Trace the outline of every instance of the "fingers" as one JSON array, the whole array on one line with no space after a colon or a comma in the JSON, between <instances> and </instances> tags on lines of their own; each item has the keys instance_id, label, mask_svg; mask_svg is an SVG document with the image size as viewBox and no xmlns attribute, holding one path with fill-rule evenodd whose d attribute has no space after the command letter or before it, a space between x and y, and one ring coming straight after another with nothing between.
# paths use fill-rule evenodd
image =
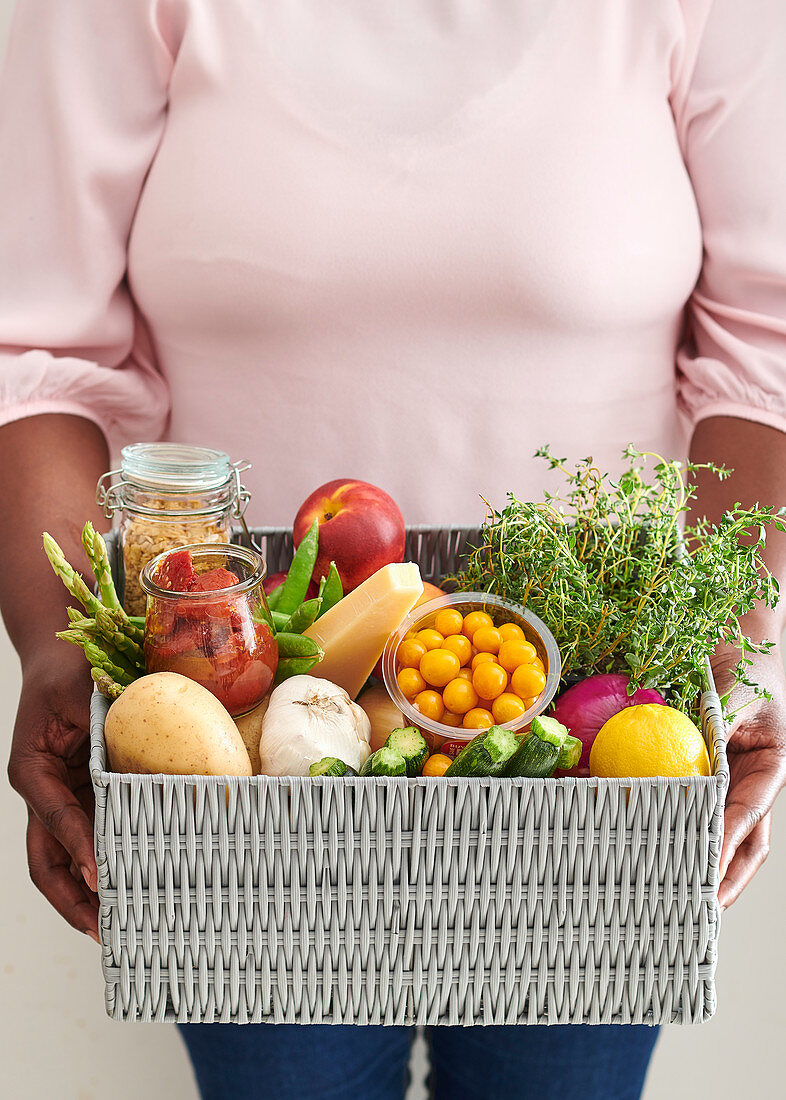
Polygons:
<instances>
[{"instance_id":1,"label":"fingers","mask_svg":"<svg viewBox=\"0 0 786 1100\"><path fill-rule=\"evenodd\" d=\"M724 839L720 865L721 878L725 875L737 849L770 811L780 787L773 780L773 774L768 771L757 771L746 774L733 784L726 803L724 830Z\"/></svg>"},{"instance_id":2,"label":"fingers","mask_svg":"<svg viewBox=\"0 0 786 1100\"><path fill-rule=\"evenodd\" d=\"M27 833L27 848L30 876L35 885L63 918L74 928L89 935L98 942L98 905L96 896L89 892L83 882L75 878L70 872L71 860L69 854L34 814L30 812Z\"/></svg>"},{"instance_id":3,"label":"fingers","mask_svg":"<svg viewBox=\"0 0 786 1100\"><path fill-rule=\"evenodd\" d=\"M727 908L735 901L765 860L769 852L771 825L771 814L767 813L738 845L727 867L722 870L723 878L718 894L719 905L723 908Z\"/></svg>"},{"instance_id":4,"label":"fingers","mask_svg":"<svg viewBox=\"0 0 786 1100\"><path fill-rule=\"evenodd\" d=\"M51 833L59 848L64 850L79 868L89 889L95 893L97 889L97 873L93 848L92 825L84 809L66 781L68 777L67 766L63 760L47 752L36 751L25 757L19 766L15 762L8 771L12 784L25 800L45 830Z\"/></svg>"}]
</instances>

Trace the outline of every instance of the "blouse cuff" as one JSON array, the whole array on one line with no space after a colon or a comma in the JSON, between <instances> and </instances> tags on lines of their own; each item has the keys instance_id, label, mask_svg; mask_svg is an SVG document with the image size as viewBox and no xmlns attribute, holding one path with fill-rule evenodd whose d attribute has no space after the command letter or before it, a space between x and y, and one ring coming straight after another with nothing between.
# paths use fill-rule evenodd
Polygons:
<instances>
[{"instance_id":1,"label":"blouse cuff","mask_svg":"<svg viewBox=\"0 0 786 1100\"><path fill-rule=\"evenodd\" d=\"M693 429L700 421L713 417L731 417L745 420L771 427L786 433L786 415L773 411L731 401L715 401L690 410L688 414Z\"/></svg>"},{"instance_id":2,"label":"blouse cuff","mask_svg":"<svg viewBox=\"0 0 786 1100\"><path fill-rule=\"evenodd\" d=\"M0 426L30 417L49 414L60 414L77 416L96 424L102 432L107 441L111 440L112 434L109 418L104 418L91 406L74 401L54 399L40 401L20 402L14 404L0 406Z\"/></svg>"}]
</instances>

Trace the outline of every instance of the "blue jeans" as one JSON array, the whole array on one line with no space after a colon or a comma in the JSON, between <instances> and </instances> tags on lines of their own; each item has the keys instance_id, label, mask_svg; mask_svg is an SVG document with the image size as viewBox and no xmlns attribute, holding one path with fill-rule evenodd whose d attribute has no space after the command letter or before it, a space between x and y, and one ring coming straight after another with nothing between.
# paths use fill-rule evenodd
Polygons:
<instances>
[{"instance_id":1,"label":"blue jeans","mask_svg":"<svg viewBox=\"0 0 786 1100\"><path fill-rule=\"evenodd\" d=\"M412 1028L375 1026L191 1024L180 1028L191 1058L203 1100L402 1100L406 1088ZM643 1026L589 1025L535 1026L439 1027L427 1029L431 1067L431 1096L441 1100L638 1100L659 1029Z\"/></svg>"}]
</instances>

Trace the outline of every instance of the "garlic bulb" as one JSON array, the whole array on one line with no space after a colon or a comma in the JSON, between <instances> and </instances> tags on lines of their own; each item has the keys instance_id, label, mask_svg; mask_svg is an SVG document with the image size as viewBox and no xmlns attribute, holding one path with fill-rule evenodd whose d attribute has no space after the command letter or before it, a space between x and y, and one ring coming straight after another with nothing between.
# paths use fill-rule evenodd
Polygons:
<instances>
[{"instance_id":1,"label":"garlic bulb","mask_svg":"<svg viewBox=\"0 0 786 1100\"><path fill-rule=\"evenodd\" d=\"M329 681L306 675L288 678L272 692L267 710L262 722L262 731L259 747L262 774L273 775L307 776L311 764L327 756L337 757L357 771L370 753L370 721L364 710L350 699L346 691Z\"/></svg>"}]
</instances>

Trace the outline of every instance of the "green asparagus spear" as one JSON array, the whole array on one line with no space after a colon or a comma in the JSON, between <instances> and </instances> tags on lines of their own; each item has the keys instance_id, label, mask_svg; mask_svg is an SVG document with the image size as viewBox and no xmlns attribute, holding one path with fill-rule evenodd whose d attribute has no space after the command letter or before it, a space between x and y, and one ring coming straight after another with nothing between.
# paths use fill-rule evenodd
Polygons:
<instances>
[{"instance_id":1,"label":"green asparagus spear","mask_svg":"<svg viewBox=\"0 0 786 1100\"><path fill-rule=\"evenodd\" d=\"M88 636L106 650L106 642L114 648L106 651L112 656L116 653L119 658L122 653L131 667L140 672L144 672L144 653L142 647L135 641L121 631L111 611L100 609L94 618L83 617L77 609L67 608L71 628Z\"/></svg>"},{"instance_id":2,"label":"green asparagus spear","mask_svg":"<svg viewBox=\"0 0 786 1100\"><path fill-rule=\"evenodd\" d=\"M133 664L140 667L143 672L145 667L144 654L141 646L118 627L115 617L108 611L103 609L96 612L95 622L101 635L109 642Z\"/></svg>"},{"instance_id":3,"label":"green asparagus spear","mask_svg":"<svg viewBox=\"0 0 786 1100\"><path fill-rule=\"evenodd\" d=\"M98 668L93 667L91 670L91 676L100 693L111 700L117 699L124 689L123 685L117 683L104 671Z\"/></svg>"},{"instance_id":4,"label":"green asparagus spear","mask_svg":"<svg viewBox=\"0 0 786 1100\"><path fill-rule=\"evenodd\" d=\"M86 617L76 608L68 607L67 612L70 624L73 628L99 638L102 636L95 619L96 618Z\"/></svg>"},{"instance_id":5,"label":"green asparagus spear","mask_svg":"<svg viewBox=\"0 0 786 1100\"><path fill-rule=\"evenodd\" d=\"M52 536L45 531L42 538L45 551L55 573L60 577L68 591L80 602L91 615L95 615L96 611L102 607L101 603L96 596L92 593L83 579L66 560L62 550Z\"/></svg>"},{"instance_id":6,"label":"green asparagus spear","mask_svg":"<svg viewBox=\"0 0 786 1100\"><path fill-rule=\"evenodd\" d=\"M85 655L92 666L100 668L109 674L115 682L124 686L133 682L139 675L135 672L130 672L113 661L106 651L94 643L88 640L83 646Z\"/></svg>"},{"instance_id":7,"label":"green asparagus spear","mask_svg":"<svg viewBox=\"0 0 786 1100\"><path fill-rule=\"evenodd\" d=\"M144 639L144 619L132 621L123 608L116 591L111 571L105 542L101 535L95 531L91 523L87 522L83 528L82 541L97 582L103 605L114 616L117 629L141 646Z\"/></svg>"},{"instance_id":8,"label":"green asparagus spear","mask_svg":"<svg viewBox=\"0 0 786 1100\"><path fill-rule=\"evenodd\" d=\"M101 668L110 673L114 679L123 684L127 684L139 677L139 669L134 666L108 642L103 639L95 640L87 634L73 628L68 630L57 632L56 636L62 640L80 646L83 650L89 662L92 666Z\"/></svg>"},{"instance_id":9,"label":"green asparagus spear","mask_svg":"<svg viewBox=\"0 0 786 1100\"><path fill-rule=\"evenodd\" d=\"M108 610L107 613L113 620L117 629L141 647L144 641L144 618L141 618L141 626L127 617L123 611L112 610Z\"/></svg>"},{"instance_id":10,"label":"green asparagus spear","mask_svg":"<svg viewBox=\"0 0 786 1100\"><path fill-rule=\"evenodd\" d=\"M122 611L113 580L105 543L101 535L96 532L92 524L88 521L84 526L82 534L82 541L87 557L95 576L102 602L106 608L118 611Z\"/></svg>"}]
</instances>

